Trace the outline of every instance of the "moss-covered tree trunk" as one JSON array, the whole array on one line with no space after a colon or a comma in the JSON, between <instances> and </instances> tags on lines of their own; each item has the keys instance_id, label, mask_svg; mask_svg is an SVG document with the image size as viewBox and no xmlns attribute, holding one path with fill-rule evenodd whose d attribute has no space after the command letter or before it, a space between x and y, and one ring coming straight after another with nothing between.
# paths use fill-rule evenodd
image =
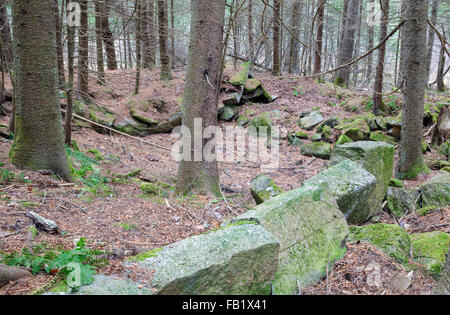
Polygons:
<instances>
[{"instance_id":1,"label":"moss-covered tree trunk","mask_svg":"<svg viewBox=\"0 0 450 315\"><path fill-rule=\"evenodd\" d=\"M405 85L403 89L404 103L402 116L403 120L402 125L400 158L397 167L397 176L401 179L412 179L427 170L422 153L422 138L424 107L424 96L427 77L426 69L427 55L426 39L427 37L427 23L428 1L418 0L408 0L406 4L404 32L404 47L403 52Z\"/></svg>"},{"instance_id":2,"label":"moss-covered tree trunk","mask_svg":"<svg viewBox=\"0 0 450 315\"><path fill-rule=\"evenodd\" d=\"M160 53L161 71L160 76L161 80L169 80L172 78L170 66L170 59L168 49L168 25L167 4L167 0L158 0L158 22Z\"/></svg>"},{"instance_id":3,"label":"moss-covered tree trunk","mask_svg":"<svg viewBox=\"0 0 450 315\"><path fill-rule=\"evenodd\" d=\"M183 104L183 125L191 131L192 139L184 139L183 148L194 148L194 119L202 119L202 129L217 125L217 112L219 96L221 57L223 38L223 28L225 9L225 1L193 0L191 6L192 11L190 40L185 89ZM187 193L192 190L214 195L220 195L218 164L216 160L208 161L204 157L199 161L195 161L193 149L190 155L190 161L184 160L180 162L178 176L177 187L178 193ZM211 139L203 139L202 144L202 150L208 143Z\"/></svg>"},{"instance_id":4,"label":"moss-covered tree trunk","mask_svg":"<svg viewBox=\"0 0 450 315\"><path fill-rule=\"evenodd\" d=\"M40 1L14 0L12 4L12 10L14 41L13 42L15 58L15 89L16 101L15 105L16 133L14 143L10 152L11 162L20 168L37 170L44 169L52 171L66 180L71 181L71 173L65 149L61 114L59 106L58 79L58 69L57 62L54 6L55 2L51 0Z\"/></svg>"}]
</instances>

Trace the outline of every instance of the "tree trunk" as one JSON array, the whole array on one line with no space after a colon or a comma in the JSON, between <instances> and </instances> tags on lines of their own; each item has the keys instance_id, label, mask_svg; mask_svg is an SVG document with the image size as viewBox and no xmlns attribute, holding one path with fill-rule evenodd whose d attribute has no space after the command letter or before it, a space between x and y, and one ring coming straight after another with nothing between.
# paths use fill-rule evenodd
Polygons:
<instances>
[{"instance_id":1,"label":"tree trunk","mask_svg":"<svg viewBox=\"0 0 450 315\"><path fill-rule=\"evenodd\" d=\"M430 75L431 64L432 60L434 43L435 37L435 33L434 29L430 26L428 28L428 42L427 63L427 83L428 83ZM439 0L430 0L431 4L432 2L432 7L430 20L433 25L436 25L438 12Z\"/></svg>"},{"instance_id":2,"label":"tree trunk","mask_svg":"<svg viewBox=\"0 0 450 315\"><path fill-rule=\"evenodd\" d=\"M110 5L110 0L105 0L105 5L102 5L103 9L102 10L103 15L102 22L103 41L104 41L107 59L107 66L108 70L117 70L117 66L116 53L115 48L114 37L110 29L109 20L109 12L110 10L108 5Z\"/></svg>"},{"instance_id":3,"label":"tree trunk","mask_svg":"<svg viewBox=\"0 0 450 315\"><path fill-rule=\"evenodd\" d=\"M96 15L95 17L96 35L96 41L97 63L97 73L98 77L97 82L100 85L104 85L106 81L105 80L105 73L103 53L102 29L102 24L103 14L101 6L100 0L95 3L95 11Z\"/></svg>"},{"instance_id":4,"label":"tree trunk","mask_svg":"<svg viewBox=\"0 0 450 315\"><path fill-rule=\"evenodd\" d=\"M0 265L0 288L10 283L18 280L25 277L31 277L32 275L29 271L15 267L4 265Z\"/></svg>"},{"instance_id":5,"label":"tree trunk","mask_svg":"<svg viewBox=\"0 0 450 315\"><path fill-rule=\"evenodd\" d=\"M89 54L88 50L89 46L88 41L88 5L87 0L79 0L81 11L80 26L78 30L78 36L79 40L78 47L78 89L79 97L86 102L90 102L89 96L88 83L89 69L88 71Z\"/></svg>"},{"instance_id":6,"label":"tree trunk","mask_svg":"<svg viewBox=\"0 0 450 315\"><path fill-rule=\"evenodd\" d=\"M248 54L248 58L250 61L251 67L253 66L254 58L254 49L253 30L253 0L250 0L248 4L248 26L247 24L248 31L247 29L248 35L248 43L249 47Z\"/></svg>"},{"instance_id":7,"label":"tree trunk","mask_svg":"<svg viewBox=\"0 0 450 315\"><path fill-rule=\"evenodd\" d=\"M408 0L405 14L404 37L404 71L405 83L403 91L404 98L404 102L402 118L401 144L400 157L397 167L397 177L401 179L413 179L427 170L422 154L422 137L424 106L424 97L426 81L426 66L427 50L426 46L428 1L418 0Z\"/></svg>"},{"instance_id":8,"label":"tree trunk","mask_svg":"<svg viewBox=\"0 0 450 315\"><path fill-rule=\"evenodd\" d=\"M339 57L338 64L340 66L345 64L352 60L354 47L354 39L357 26L358 17L360 9L360 4L361 0L349 0L347 12L345 14L345 21L343 29L342 40L340 47ZM337 72L335 80L336 84L344 86L348 86L350 73L350 67L345 67Z\"/></svg>"},{"instance_id":9,"label":"tree trunk","mask_svg":"<svg viewBox=\"0 0 450 315\"><path fill-rule=\"evenodd\" d=\"M183 125L190 130L192 137L194 134L194 120L201 119L202 129L212 126L217 126L217 112L219 97L221 59L225 5L225 1L192 0L191 9L192 14L191 21L191 29L185 91L183 103ZM185 194L192 190L197 192L220 196L221 192L219 182L218 164L215 158L211 160L206 160L202 153L207 144L214 143L216 139L197 139L201 144L200 150L202 155L201 159L195 159L194 137L184 138L183 147L188 158L180 162L178 174L177 189L179 193ZM216 150L212 149L214 155Z\"/></svg>"},{"instance_id":10,"label":"tree trunk","mask_svg":"<svg viewBox=\"0 0 450 315\"><path fill-rule=\"evenodd\" d=\"M151 41L150 29L151 27L153 31L153 25L153 21L150 21L150 16L153 20L153 12L149 12L149 0L143 0L141 4L142 8L142 18L140 22L141 24L141 29L142 37L141 35L142 45L142 68L149 68L153 67L154 63Z\"/></svg>"},{"instance_id":11,"label":"tree trunk","mask_svg":"<svg viewBox=\"0 0 450 315\"><path fill-rule=\"evenodd\" d=\"M437 90L441 92L445 92L444 75L445 77L444 70L446 58L446 54L445 51L444 46L441 45L440 55L439 59L439 63L438 68L436 80L437 84Z\"/></svg>"},{"instance_id":12,"label":"tree trunk","mask_svg":"<svg viewBox=\"0 0 450 315\"><path fill-rule=\"evenodd\" d=\"M274 0L274 14L273 37L273 61L272 74L275 76L280 76L281 74L281 68L280 47L280 28L281 24L280 22L281 14L280 16L281 10L281 0Z\"/></svg>"},{"instance_id":13,"label":"tree trunk","mask_svg":"<svg viewBox=\"0 0 450 315\"><path fill-rule=\"evenodd\" d=\"M55 22L56 38L56 42L58 66L58 74L59 86L62 90L63 89L65 84L65 80L64 59L63 53L62 32L62 25L60 19L58 4L58 0L54 0L55 4Z\"/></svg>"},{"instance_id":14,"label":"tree trunk","mask_svg":"<svg viewBox=\"0 0 450 315\"><path fill-rule=\"evenodd\" d=\"M171 20L171 53L172 59L171 57L172 65L172 69L176 68L175 67L176 60L175 47L175 19L174 12L175 14L174 7L174 0L170 0L170 4Z\"/></svg>"},{"instance_id":15,"label":"tree trunk","mask_svg":"<svg viewBox=\"0 0 450 315\"><path fill-rule=\"evenodd\" d=\"M369 26L368 29L368 42L367 51L368 51L373 48L374 44L374 28L373 26ZM369 81L372 74L373 62L373 54L370 54L367 58L367 64L366 79ZM370 3L372 3L376 0L370 0Z\"/></svg>"},{"instance_id":16,"label":"tree trunk","mask_svg":"<svg viewBox=\"0 0 450 315\"><path fill-rule=\"evenodd\" d=\"M13 30L14 36L14 54L16 58L15 70L16 74L15 83L15 89L16 101L15 105L16 121L16 136L10 152L11 163L22 169L50 170L69 182L72 178L64 144L64 140L59 103L57 62L54 5L55 1L39 1L15 0L12 4Z\"/></svg>"},{"instance_id":17,"label":"tree trunk","mask_svg":"<svg viewBox=\"0 0 450 315\"><path fill-rule=\"evenodd\" d=\"M373 114L378 115L380 110L382 111L384 110L382 94L383 89L384 64L385 60L386 44L383 44L378 50L378 61L375 80L373 98ZM389 0L382 0L382 8L383 14L381 19L380 28L380 43L387 35L387 30L389 19Z\"/></svg>"},{"instance_id":18,"label":"tree trunk","mask_svg":"<svg viewBox=\"0 0 450 315\"><path fill-rule=\"evenodd\" d=\"M299 0L295 0L293 5L292 22L292 31L296 39L293 37L291 37L290 52L289 69L289 73L300 73L300 61L299 57L300 51L300 44L297 39L298 39L300 35L301 23L301 19L300 19L302 8L302 2Z\"/></svg>"},{"instance_id":19,"label":"tree trunk","mask_svg":"<svg viewBox=\"0 0 450 315\"><path fill-rule=\"evenodd\" d=\"M3 70L7 72L12 68L13 60L13 51L12 44L10 27L6 7L7 0L0 0L0 21L1 33L2 53L6 62L6 66Z\"/></svg>"},{"instance_id":20,"label":"tree trunk","mask_svg":"<svg viewBox=\"0 0 450 315\"><path fill-rule=\"evenodd\" d=\"M170 59L168 49L168 27L167 4L167 0L158 0L158 21L160 52L161 71L160 76L160 80L168 80L172 79L170 67Z\"/></svg>"},{"instance_id":21,"label":"tree trunk","mask_svg":"<svg viewBox=\"0 0 450 315\"><path fill-rule=\"evenodd\" d=\"M323 35L323 25L324 15L325 1L324 1L320 3L319 2L319 6L317 14L317 32L315 48L314 69L314 74L320 73L321 71L322 57Z\"/></svg>"},{"instance_id":22,"label":"tree trunk","mask_svg":"<svg viewBox=\"0 0 450 315\"><path fill-rule=\"evenodd\" d=\"M74 69L74 67L75 33L74 27L70 26L67 26L67 30L68 56L68 83L66 91L67 95L66 120L65 118L65 141L66 145L71 146L71 128L72 118L73 96ZM101 37L100 40L101 43Z\"/></svg>"},{"instance_id":23,"label":"tree trunk","mask_svg":"<svg viewBox=\"0 0 450 315\"><path fill-rule=\"evenodd\" d=\"M136 71L135 86L134 93L136 96L139 92L140 81L141 61L141 22L143 18L143 12L141 0L136 0L137 13L136 26L136 30L135 34L136 38Z\"/></svg>"}]
</instances>

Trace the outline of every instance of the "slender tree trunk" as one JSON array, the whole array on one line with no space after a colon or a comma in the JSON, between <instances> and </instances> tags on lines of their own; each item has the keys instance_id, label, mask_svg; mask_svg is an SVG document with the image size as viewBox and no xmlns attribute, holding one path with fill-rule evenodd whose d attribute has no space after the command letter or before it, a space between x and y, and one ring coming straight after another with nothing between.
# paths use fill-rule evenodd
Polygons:
<instances>
[{"instance_id":1,"label":"slender tree trunk","mask_svg":"<svg viewBox=\"0 0 450 315\"><path fill-rule=\"evenodd\" d=\"M378 61L374 88L373 99L373 111L375 115L378 115L380 110L383 111L384 108L382 96L383 88L384 64L385 60L386 44L383 44L378 50ZM380 43L387 35L387 30L389 19L389 0L382 0L382 8L383 14L381 19L380 28Z\"/></svg>"},{"instance_id":2,"label":"slender tree trunk","mask_svg":"<svg viewBox=\"0 0 450 315\"><path fill-rule=\"evenodd\" d=\"M254 61L254 47L253 28L253 1L255 0L249 0L248 7L248 26L247 24L248 32L248 42L249 48L248 53L251 66L252 68Z\"/></svg>"},{"instance_id":3,"label":"slender tree trunk","mask_svg":"<svg viewBox=\"0 0 450 315\"><path fill-rule=\"evenodd\" d=\"M428 42L427 63L427 83L428 83L430 75L431 64L432 60L434 43L435 37L435 32L432 27L428 26ZM431 21L433 25L436 25L438 12L439 0L429 0L432 4L431 16L430 21Z\"/></svg>"},{"instance_id":4,"label":"slender tree trunk","mask_svg":"<svg viewBox=\"0 0 450 315\"><path fill-rule=\"evenodd\" d=\"M79 97L85 101L90 103L88 85L88 78L89 72L88 68L89 56L88 48L89 50L88 35L88 12L87 14L88 7L87 0L79 0L81 11L80 26L78 30L78 36L79 40L78 49L78 89Z\"/></svg>"},{"instance_id":5,"label":"slender tree trunk","mask_svg":"<svg viewBox=\"0 0 450 315\"><path fill-rule=\"evenodd\" d=\"M193 191L219 196L221 195L219 180L218 164L216 159L208 160L203 156L197 162L194 156L197 151L194 145L194 121L201 119L201 130L211 126L217 126L217 111L219 96L221 59L225 6L225 1L192 0L191 9L192 14L191 21L191 29L185 91L183 103L183 125L190 130L192 137L183 139L183 149L189 158L181 161L179 167L177 186L177 192L184 194ZM196 135L201 145L199 149L201 155L206 146L215 143L215 139L201 139L202 135ZM211 151L215 155L215 148L213 144Z\"/></svg>"},{"instance_id":6,"label":"slender tree trunk","mask_svg":"<svg viewBox=\"0 0 450 315\"><path fill-rule=\"evenodd\" d=\"M325 1L319 3L319 5L317 17L317 34L315 48L316 48L315 52L314 65L314 74L320 73L321 71L322 57L323 35L323 23L324 17Z\"/></svg>"},{"instance_id":7,"label":"slender tree trunk","mask_svg":"<svg viewBox=\"0 0 450 315\"><path fill-rule=\"evenodd\" d=\"M170 4L171 20L171 51L172 59L171 57L172 65L172 69L176 68L175 67L176 60L175 47L175 17L174 4L174 0L170 0Z\"/></svg>"},{"instance_id":8,"label":"slender tree trunk","mask_svg":"<svg viewBox=\"0 0 450 315\"><path fill-rule=\"evenodd\" d=\"M163 80L168 80L172 79L170 67L170 59L168 49L168 27L167 4L167 0L158 0L158 11L159 33L160 55L161 68L160 79Z\"/></svg>"},{"instance_id":9,"label":"slender tree trunk","mask_svg":"<svg viewBox=\"0 0 450 315\"><path fill-rule=\"evenodd\" d=\"M444 71L446 56L444 46L441 46L439 62L436 80L437 84L437 90L441 92L445 92L444 75Z\"/></svg>"},{"instance_id":10,"label":"slender tree trunk","mask_svg":"<svg viewBox=\"0 0 450 315\"><path fill-rule=\"evenodd\" d=\"M272 74L275 76L280 76L281 74L281 67L280 46L280 28L281 24L280 22L281 14L280 16L281 10L281 0L274 0L274 14L273 37L273 61Z\"/></svg>"},{"instance_id":11,"label":"slender tree trunk","mask_svg":"<svg viewBox=\"0 0 450 315\"><path fill-rule=\"evenodd\" d=\"M142 18L140 22L141 24L141 29L142 37L141 35L142 45L142 56L143 60L142 65L143 68L151 68L153 65L152 54L151 49L149 29L150 25L149 18L150 14L149 13L149 0L142 0L141 7L142 5Z\"/></svg>"},{"instance_id":12,"label":"slender tree trunk","mask_svg":"<svg viewBox=\"0 0 450 315\"><path fill-rule=\"evenodd\" d=\"M65 141L66 145L71 145L71 130L73 99L73 94L74 72L74 58L75 42L74 44L75 38L75 29L71 26L67 26L67 36L68 36L67 40L68 46L68 83L66 92L67 94L66 121L65 119Z\"/></svg>"},{"instance_id":13,"label":"slender tree trunk","mask_svg":"<svg viewBox=\"0 0 450 315\"><path fill-rule=\"evenodd\" d=\"M2 52L4 55L4 60L6 64L2 70L8 72L12 68L13 60L13 48L12 44L10 27L6 7L7 0L0 0L0 24L1 32Z\"/></svg>"},{"instance_id":14,"label":"slender tree trunk","mask_svg":"<svg viewBox=\"0 0 450 315\"><path fill-rule=\"evenodd\" d=\"M427 170L422 154L422 138L424 107L424 97L426 81L426 73L427 51L426 43L427 29L428 1L418 0L407 0L405 15L404 36L404 71L405 83L403 91L404 99L402 128L400 158L397 167L397 177L401 179L412 179Z\"/></svg>"},{"instance_id":15,"label":"slender tree trunk","mask_svg":"<svg viewBox=\"0 0 450 315\"><path fill-rule=\"evenodd\" d=\"M345 64L352 60L354 48L354 42L355 34L357 26L357 18L359 13L361 0L349 0L348 9L345 15L344 31L340 48L338 64L340 66ZM348 86L350 73L350 67L346 67L336 72L335 83L339 85Z\"/></svg>"},{"instance_id":16,"label":"slender tree trunk","mask_svg":"<svg viewBox=\"0 0 450 315\"><path fill-rule=\"evenodd\" d=\"M102 25L103 13L101 7L100 0L95 3L95 11L96 15L95 19L96 33L96 41L97 63L97 73L98 77L97 82L100 85L104 85L106 81L105 80L105 74L104 61L103 52L102 29Z\"/></svg>"},{"instance_id":17,"label":"slender tree trunk","mask_svg":"<svg viewBox=\"0 0 450 315\"><path fill-rule=\"evenodd\" d=\"M156 60L156 28L157 19L155 19L155 0L149 0L148 7L148 19L149 23L148 28L149 35L150 53L150 58L151 56L150 63L151 67L155 66Z\"/></svg>"},{"instance_id":18,"label":"slender tree trunk","mask_svg":"<svg viewBox=\"0 0 450 315\"><path fill-rule=\"evenodd\" d=\"M290 52L289 69L289 73L300 73L300 61L299 57L300 51L300 44L297 39L299 39L301 26L301 19L300 19L302 8L302 0L295 0L293 5L292 22L292 32L296 38L292 37L291 36Z\"/></svg>"},{"instance_id":19,"label":"slender tree trunk","mask_svg":"<svg viewBox=\"0 0 450 315\"><path fill-rule=\"evenodd\" d=\"M140 80L141 64L141 29L143 14L143 10L141 0L136 0L137 11L137 15L138 17L136 21L136 33L135 31L136 37L136 71L135 86L134 93L135 95L139 93Z\"/></svg>"},{"instance_id":20,"label":"slender tree trunk","mask_svg":"<svg viewBox=\"0 0 450 315\"><path fill-rule=\"evenodd\" d=\"M368 51L373 48L374 44L374 27L370 25L368 28L368 40L367 51ZM369 80L372 75L373 61L373 54L370 54L367 58L367 64L366 79ZM370 3L372 3L376 0L370 0Z\"/></svg>"},{"instance_id":21,"label":"slender tree trunk","mask_svg":"<svg viewBox=\"0 0 450 315\"><path fill-rule=\"evenodd\" d=\"M15 88L16 92L16 136L10 152L11 162L19 168L38 170L46 169L52 171L69 182L72 178L64 144L64 136L62 126L62 119L59 104L55 24L55 1L41 1L13 0L12 5L16 82Z\"/></svg>"},{"instance_id":22,"label":"slender tree trunk","mask_svg":"<svg viewBox=\"0 0 450 315\"><path fill-rule=\"evenodd\" d=\"M109 10L110 12L109 6L111 2L110 0L105 0L105 5L101 6L103 7L102 14L103 12L102 25L103 39L105 46L106 53L107 59L107 64L108 70L117 70L117 64L115 46L114 40L114 36L110 30L109 19Z\"/></svg>"}]
</instances>

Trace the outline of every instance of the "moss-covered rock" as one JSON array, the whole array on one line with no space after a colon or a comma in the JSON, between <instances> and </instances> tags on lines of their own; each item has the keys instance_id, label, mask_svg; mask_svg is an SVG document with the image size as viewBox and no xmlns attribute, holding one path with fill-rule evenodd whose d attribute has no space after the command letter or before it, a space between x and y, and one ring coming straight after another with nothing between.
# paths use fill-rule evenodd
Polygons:
<instances>
[{"instance_id":1,"label":"moss-covered rock","mask_svg":"<svg viewBox=\"0 0 450 315\"><path fill-rule=\"evenodd\" d=\"M435 295L450 295L450 247L446 256L446 260L442 269L440 278L438 282L433 291L434 296Z\"/></svg>"},{"instance_id":2,"label":"moss-covered rock","mask_svg":"<svg viewBox=\"0 0 450 315\"><path fill-rule=\"evenodd\" d=\"M247 83L250 65L250 62L246 62L244 63L239 65L236 71L231 77L229 81L231 85L241 86L245 86L246 82Z\"/></svg>"},{"instance_id":3,"label":"moss-covered rock","mask_svg":"<svg viewBox=\"0 0 450 315\"><path fill-rule=\"evenodd\" d=\"M268 135L271 135L272 122L267 113L262 113L256 117L252 120L248 129L248 133L254 136L265 137Z\"/></svg>"},{"instance_id":4,"label":"moss-covered rock","mask_svg":"<svg viewBox=\"0 0 450 315\"><path fill-rule=\"evenodd\" d=\"M257 204L260 204L269 199L283 193L283 192L275 183L272 179L265 175L259 175L251 181L251 193Z\"/></svg>"},{"instance_id":5,"label":"moss-covered rock","mask_svg":"<svg viewBox=\"0 0 450 315\"><path fill-rule=\"evenodd\" d=\"M351 227L350 229L351 233L348 239L349 242L365 242L373 245L377 247L386 254L400 262L405 264L409 262L411 246L411 241L407 233L398 225L384 224L375 224L358 227Z\"/></svg>"},{"instance_id":6,"label":"moss-covered rock","mask_svg":"<svg viewBox=\"0 0 450 315\"><path fill-rule=\"evenodd\" d=\"M96 106L93 106L89 112L89 119L98 124L106 126L111 128L116 120L116 116L105 108ZM100 127L96 125L92 125L92 128L98 132L102 133L106 133L108 131L104 128Z\"/></svg>"},{"instance_id":7,"label":"moss-covered rock","mask_svg":"<svg viewBox=\"0 0 450 315\"><path fill-rule=\"evenodd\" d=\"M343 134L344 134L348 137L354 141L361 141L365 140L369 136L370 130L370 128L366 120L362 117L360 117L349 123L343 123L337 126L336 127L337 130L341 130Z\"/></svg>"},{"instance_id":8,"label":"moss-covered rock","mask_svg":"<svg viewBox=\"0 0 450 315\"><path fill-rule=\"evenodd\" d=\"M158 125L158 121L155 120L140 114L137 109L131 109L130 111L130 115L135 119L150 126L154 126Z\"/></svg>"},{"instance_id":9,"label":"moss-covered rock","mask_svg":"<svg viewBox=\"0 0 450 315\"><path fill-rule=\"evenodd\" d=\"M303 287L320 280L326 274L327 266L331 269L331 263L336 260L342 258L345 253L345 239L349 232L345 219L328 187L324 184L320 186L305 186L279 195L259 205L253 209L239 216L232 221L236 222L250 220L258 223L266 230L272 233L280 242L279 266L272 287L272 294L295 294L299 286Z\"/></svg>"},{"instance_id":10,"label":"moss-covered rock","mask_svg":"<svg viewBox=\"0 0 450 315\"><path fill-rule=\"evenodd\" d=\"M330 159L331 151L331 144L322 142L314 142L312 143L306 144L301 147L301 153L306 156L312 156L323 159Z\"/></svg>"},{"instance_id":11,"label":"moss-covered rock","mask_svg":"<svg viewBox=\"0 0 450 315\"><path fill-rule=\"evenodd\" d=\"M398 218L402 217L405 213L411 213L417 208L417 204L419 196L419 191L414 189L408 189L393 187L389 187L386 194L387 206L392 213Z\"/></svg>"},{"instance_id":12,"label":"moss-covered rock","mask_svg":"<svg viewBox=\"0 0 450 315\"><path fill-rule=\"evenodd\" d=\"M450 174L445 172L441 172L420 186L419 185L419 189L422 195L422 206L435 206L444 207L450 205Z\"/></svg>"},{"instance_id":13,"label":"moss-covered rock","mask_svg":"<svg viewBox=\"0 0 450 315\"><path fill-rule=\"evenodd\" d=\"M344 134L342 135L338 138L338 139L336 143L336 145L342 145L348 143L353 142L353 140L349 138L349 137Z\"/></svg>"},{"instance_id":14,"label":"moss-covered rock","mask_svg":"<svg viewBox=\"0 0 450 315\"><path fill-rule=\"evenodd\" d=\"M429 207L425 207L421 208L417 211L419 216L425 216L430 213L439 208L436 206L427 206Z\"/></svg>"},{"instance_id":15,"label":"moss-covered rock","mask_svg":"<svg viewBox=\"0 0 450 315\"><path fill-rule=\"evenodd\" d=\"M361 224L366 221L370 214L370 208L367 207L366 201L376 188L376 178L365 170L358 164L349 160L345 160L325 170L304 182L304 185L319 185L324 182L326 182L337 201L339 208L343 213L348 223L353 224Z\"/></svg>"},{"instance_id":16,"label":"moss-covered rock","mask_svg":"<svg viewBox=\"0 0 450 315\"><path fill-rule=\"evenodd\" d=\"M324 127L326 126L332 128L330 129L334 128L339 125L339 120L335 117L333 117L326 120L317 127L316 131L320 133L321 132L322 132Z\"/></svg>"},{"instance_id":17,"label":"moss-covered rock","mask_svg":"<svg viewBox=\"0 0 450 315\"><path fill-rule=\"evenodd\" d=\"M374 192L367 201L367 203L371 210L371 215L375 215L382 211L381 206L383 200L386 194L393 171L394 161L394 147L389 144L381 142L374 142L368 141L366 142L354 142L341 145L335 146L330 162L330 166L334 165L345 159L349 159L359 164L367 171L377 178L377 186Z\"/></svg>"},{"instance_id":18,"label":"moss-covered rock","mask_svg":"<svg viewBox=\"0 0 450 315\"><path fill-rule=\"evenodd\" d=\"M404 182L401 180L393 178L391 178L389 182L389 185L390 187L405 188Z\"/></svg>"},{"instance_id":19,"label":"moss-covered rock","mask_svg":"<svg viewBox=\"0 0 450 315\"><path fill-rule=\"evenodd\" d=\"M322 140L322 134L318 133L316 133L311 137L311 141L316 142L318 142Z\"/></svg>"},{"instance_id":20,"label":"moss-covered rock","mask_svg":"<svg viewBox=\"0 0 450 315\"><path fill-rule=\"evenodd\" d=\"M238 107L234 106L225 106L222 113L220 114L219 119L222 121L230 122L231 121L236 117L239 111Z\"/></svg>"},{"instance_id":21,"label":"moss-covered rock","mask_svg":"<svg viewBox=\"0 0 450 315\"><path fill-rule=\"evenodd\" d=\"M435 232L412 234L410 236L412 243L414 261L425 266L427 270L435 277L439 277L440 274L446 259L446 255L450 247L450 235L441 231L435 231Z\"/></svg>"},{"instance_id":22,"label":"moss-covered rock","mask_svg":"<svg viewBox=\"0 0 450 315\"><path fill-rule=\"evenodd\" d=\"M271 284L278 266L279 242L268 232L258 225L245 223L229 226L221 229L185 239L162 248L162 249L150 257L137 263L142 267L153 273L152 288L155 294L168 295L237 295L270 295Z\"/></svg>"},{"instance_id":23,"label":"moss-covered rock","mask_svg":"<svg viewBox=\"0 0 450 315\"><path fill-rule=\"evenodd\" d=\"M248 79L245 85L245 93L249 93L253 92L259 88L261 87L261 82L254 78L249 78L251 79Z\"/></svg>"},{"instance_id":24,"label":"moss-covered rock","mask_svg":"<svg viewBox=\"0 0 450 315\"><path fill-rule=\"evenodd\" d=\"M328 126L324 126L322 129L322 130L321 134L323 139L327 141L329 141L331 138L333 134L333 130L332 128Z\"/></svg>"},{"instance_id":25,"label":"moss-covered rock","mask_svg":"<svg viewBox=\"0 0 450 315\"><path fill-rule=\"evenodd\" d=\"M225 98L223 100L223 104L227 106L239 105L241 101L242 95L241 93L230 93L232 94L227 94Z\"/></svg>"},{"instance_id":26,"label":"moss-covered rock","mask_svg":"<svg viewBox=\"0 0 450 315\"><path fill-rule=\"evenodd\" d=\"M250 119L246 116L245 115L241 115L236 121L236 124L241 127L245 127L250 123Z\"/></svg>"},{"instance_id":27,"label":"moss-covered rock","mask_svg":"<svg viewBox=\"0 0 450 315\"><path fill-rule=\"evenodd\" d=\"M129 118L119 118L114 121L113 128L124 133L134 136L144 136L148 133L147 132L149 126L146 124L132 118L128 119Z\"/></svg>"},{"instance_id":28,"label":"moss-covered rock","mask_svg":"<svg viewBox=\"0 0 450 315\"><path fill-rule=\"evenodd\" d=\"M151 195L159 195L161 190L159 186L155 184L151 183L142 183L140 187L142 191L146 194Z\"/></svg>"},{"instance_id":29,"label":"moss-covered rock","mask_svg":"<svg viewBox=\"0 0 450 315\"><path fill-rule=\"evenodd\" d=\"M381 131L370 132L370 140L379 142L383 142L395 145L399 144L399 140L397 138L390 136L386 135Z\"/></svg>"}]
</instances>

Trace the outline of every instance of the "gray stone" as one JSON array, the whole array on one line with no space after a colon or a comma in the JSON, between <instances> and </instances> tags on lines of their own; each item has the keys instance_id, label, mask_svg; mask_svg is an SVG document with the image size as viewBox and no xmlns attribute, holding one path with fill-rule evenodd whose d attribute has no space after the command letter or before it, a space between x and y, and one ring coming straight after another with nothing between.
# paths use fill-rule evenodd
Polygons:
<instances>
[{"instance_id":1,"label":"gray stone","mask_svg":"<svg viewBox=\"0 0 450 315\"><path fill-rule=\"evenodd\" d=\"M260 204L269 199L283 193L283 192L275 183L272 179L265 175L261 174L255 178L251 182L251 193L257 204Z\"/></svg>"},{"instance_id":2,"label":"gray stone","mask_svg":"<svg viewBox=\"0 0 450 315\"><path fill-rule=\"evenodd\" d=\"M305 144L301 149L301 153L306 156L312 156L323 159L329 159L331 155L331 144L322 142L312 142L314 143Z\"/></svg>"},{"instance_id":3,"label":"gray stone","mask_svg":"<svg viewBox=\"0 0 450 315\"><path fill-rule=\"evenodd\" d=\"M242 95L239 93L234 93L227 95L228 96L224 99L223 100L223 104L227 106L235 105L239 105L240 104Z\"/></svg>"},{"instance_id":4,"label":"gray stone","mask_svg":"<svg viewBox=\"0 0 450 315\"><path fill-rule=\"evenodd\" d=\"M349 160L345 160L335 165L304 182L304 185L318 185L325 182L329 185L331 191L336 199L340 209L349 223L354 224L361 224L365 222L369 216L371 210L367 206L366 202L376 188L377 181L375 177L366 171L358 164Z\"/></svg>"},{"instance_id":5,"label":"gray stone","mask_svg":"<svg viewBox=\"0 0 450 315\"><path fill-rule=\"evenodd\" d=\"M324 120L323 116L318 112L317 111L313 111L306 116L300 119L299 122L300 127L306 130L311 130L319 124Z\"/></svg>"},{"instance_id":6,"label":"gray stone","mask_svg":"<svg viewBox=\"0 0 450 315\"><path fill-rule=\"evenodd\" d=\"M420 186L419 189L422 194L422 207L433 206L445 207L450 205L450 173L442 172L432 178Z\"/></svg>"},{"instance_id":7,"label":"gray stone","mask_svg":"<svg viewBox=\"0 0 450 315\"><path fill-rule=\"evenodd\" d=\"M417 204L419 195L419 191L414 189L408 189L393 187L389 187L387 191L386 197L387 201L387 206L392 213L398 218L402 217L405 213L412 213L417 208Z\"/></svg>"},{"instance_id":8,"label":"gray stone","mask_svg":"<svg viewBox=\"0 0 450 315\"><path fill-rule=\"evenodd\" d=\"M220 114L219 119L222 121L230 122L231 121L235 118L239 111L237 107L235 106L225 106L222 113Z\"/></svg>"},{"instance_id":9,"label":"gray stone","mask_svg":"<svg viewBox=\"0 0 450 315\"><path fill-rule=\"evenodd\" d=\"M257 224L245 224L232 225L221 229L185 239L165 247L139 263L143 267L154 272L152 283L152 289L156 294L173 295L184 295L188 294L197 295L209 294L214 295L252 295L269 294L272 281L278 266L279 242L270 234Z\"/></svg>"},{"instance_id":10,"label":"gray stone","mask_svg":"<svg viewBox=\"0 0 450 315\"><path fill-rule=\"evenodd\" d=\"M375 215L381 212L382 210L381 206L386 194L393 171L394 159L394 147L389 144L381 142L364 141L360 142L352 142L337 146L334 149L331 157L330 166L337 164L345 159L349 159L359 164L367 171L376 177L377 181L377 187L367 201L367 204L370 209L370 216Z\"/></svg>"},{"instance_id":11,"label":"gray stone","mask_svg":"<svg viewBox=\"0 0 450 315\"><path fill-rule=\"evenodd\" d=\"M298 286L304 287L318 281L326 274L327 266L331 269L331 263L335 260L342 258L346 251L345 240L349 232L348 226L345 219L327 185L323 184L319 186L306 186L284 193L269 200L249 211L235 218L234 222L250 220L258 223L266 230L272 233L280 241L279 267L272 288L272 294L293 294L297 292Z\"/></svg>"}]
</instances>

